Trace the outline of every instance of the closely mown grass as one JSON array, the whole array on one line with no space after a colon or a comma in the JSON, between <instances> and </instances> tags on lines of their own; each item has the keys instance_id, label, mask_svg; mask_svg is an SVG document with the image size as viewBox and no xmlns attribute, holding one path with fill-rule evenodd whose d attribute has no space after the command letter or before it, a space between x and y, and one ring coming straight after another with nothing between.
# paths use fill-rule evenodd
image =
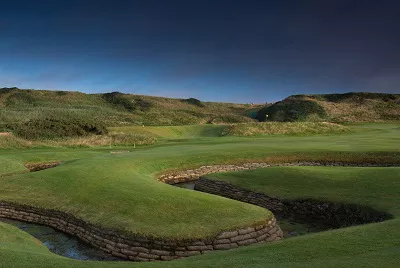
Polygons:
<instances>
[{"instance_id":1,"label":"closely mown grass","mask_svg":"<svg viewBox=\"0 0 400 268\"><path fill-rule=\"evenodd\" d=\"M248 138L234 137L210 138L203 140L189 139L185 142L135 150L123 147L132 151L122 154L110 154L110 149L56 149L2 150L0 155L0 199L62 210L103 226L168 237L194 237L200 234L210 233L255 221L268 215L267 211L250 205L174 187L157 182L153 176L167 170L192 168L210 164L261 161L324 161L400 163L400 129L398 125L389 124L375 125L348 126L358 131L332 136L279 136ZM17 229L4 224L0 225L0 267L177 267L287 267L396 267L399 261L400 222L397 218L386 222L359 226L297 237L271 244L256 245L169 262L155 263L105 262L88 262L72 260L58 256L46 251L44 247ZM244 187L280 197L291 198L307 197L367 205L391 213L397 217L400 213L398 199L400 187L398 183L399 168L283 167L251 171L233 179ZM2 175L24 171L23 162L63 161L62 166L38 172L9 176Z\"/></svg>"},{"instance_id":2,"label":"closely mown grass","mask_svg":"<svg viewBox=\"0 0 400 268\"><path fill-rule=\"evenodd\" d=\"M391 213L400 216L400 202L396 202L400 193L400 183L398 179L400 175L400 167L301 167L274 167L248 171L212 174L206 176L210 179L226 181L240 188L262 193L269 196L292 200L309 198L338 203L344 203L360 205L367 205L375 209Z\"/></svg>"},{"instance_id":3,"label":"closely mown grass","mask_svg":"<svg viewBox=\"0 0 400 268\"><path fill-rule=\"evenodd\" d=\"M254 123L238 124L231 125L223 130L221 134L223 136L252 136L275 135L304 135L327 134L329 135L334 134L346 133L350 131L350 128L337 124L325 122L262 122L258 123Z\"/></svg>"}]
</instances>

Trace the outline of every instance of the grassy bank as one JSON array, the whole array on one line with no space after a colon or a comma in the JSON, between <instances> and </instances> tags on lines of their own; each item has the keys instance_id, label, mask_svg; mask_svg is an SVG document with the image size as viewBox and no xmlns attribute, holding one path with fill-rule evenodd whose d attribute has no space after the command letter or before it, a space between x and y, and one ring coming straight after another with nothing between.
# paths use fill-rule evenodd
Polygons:
<instances>
[{"instance_id":1,"label":"grassy bank","mask_svg":"<svg viewBox=\"0 0 400 268\"><path fill-rule=\"evenodd\" d=\"M180 125L214 123L227 123L248 122L253 121L244 112L253 106L246 104L241 104L210 102L195 102L191 100L146 96L131 94L112 93L98 94L87 94L79 92L68 91L24 90L13 88L0 88L0 132L7 130L7 126L23 123L29 120L34 120L49 115L54 115L60 118L80 118L84 120L92 120L103 123L107 126L147 125Z\"/></svg>"},{"instance_id":2,"label":"grassy bank","mask_svg":"<svg viewBox=\"0 0 400 268\"><path fill-rule=\"evenodd\" d=\"M387 122L400 120L400 94L371 93L355 92L341 94L330 94L298 95L290 96L283 100L260 109L255 117L260 121L322 121L337 122L341 123L346 122Z\"/></svg>"},{"instance_id":3,"label":"grassy bank","mask_svg":"<svg viewBox=\"0 0 400 268\"><path fill-rule=\"evenodd\" d=\"M345 133L350 131L350 128L337 124L330 123L326 122L261 122L259 123L235 124L230 126L223 130L221 135L226 136L252 136L275 135L307 135L324 134L328 135Z\"/></svg>"}]
</instances>

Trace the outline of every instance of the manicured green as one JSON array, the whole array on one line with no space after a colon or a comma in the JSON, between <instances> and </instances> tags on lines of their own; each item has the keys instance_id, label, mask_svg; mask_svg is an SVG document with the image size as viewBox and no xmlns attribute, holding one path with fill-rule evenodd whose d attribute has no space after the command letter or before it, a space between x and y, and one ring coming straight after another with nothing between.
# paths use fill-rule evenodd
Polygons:
<instances>
[{"instance_id":1,"label":"manicured green","mask_svg":"<svg viewBox=\"0 0 400 268\"><path fill-rule=\"evenodd\" d=\"M376 209L385 211L400 216L400 200L398 200L400 195L400 167L303 167L273 167L262 169L241 172L212 174L208 175L207 178L225 181L237 186L240 188L262 193L275 197L286 199L300 199L309 198L326 200L338 203L351 203L370 206Z\"/></svg>"},{"instance_id":2,"label":"manicured green","mask_svg":"<svg viewBox=\"0 0 400 268\"><path fill-rule=\"evenodd\" d=\"M245 225L269 217L269 211L258 207L210 195L172 187L156 181L155 176L168 170L185 169L210 164L261 161L287 161L306 160L368 162L372 161L400 163L400 126L393 124L348 126L354 131L339 135L303 137L287 136L247 138L243 137L206 137L184 141L172 141L149 147L120 147L131 152L111 154L109 148L78 149L50 148L23 150L0 150L0 199L63 210L100 225L146 234L179 238L196 237L200 234L212 235L219 231ZM386 222L343 229L299 237L268 245L257 245L170 262L156 263L114 263L86 262L71 260L46 252L40 244L36 247L32 241L14 228L0 228L0 267L85 267L266 267L390 267L394 267L399 261L400 222L397 218ZM279 169L287 175L275 179L270 189L267 183L258 185L267 192L275 191L276 196L291 197L307 196L352 202L365 203L398 215L398 168L347 169L343 171L333 168L303 168L274 168L265 170L279 175ZM34 173L17 174L13 176L5 175L24 171L23 162L64 161L62 166ZM7 241L16 235L23 238L11 245ZM30 244L21 251L17 243Z\"/></svg>"}]
</instances>

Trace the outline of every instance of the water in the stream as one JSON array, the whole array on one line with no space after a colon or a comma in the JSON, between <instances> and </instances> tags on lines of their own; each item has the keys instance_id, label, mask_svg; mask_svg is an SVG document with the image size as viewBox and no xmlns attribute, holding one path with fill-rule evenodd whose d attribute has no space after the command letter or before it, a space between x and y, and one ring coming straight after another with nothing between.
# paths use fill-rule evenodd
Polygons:
<instances>
[{"instance_id":1,"label":"water in the stream","mask_svg":"<svg viewBox=\"0 0 400 268\"><path fill-rule=\"evenodd\" d=\"M280 216L281 215L275 215L276 219L277 219L278 223L284 234L284 238L287 238L295 236L304 235L310 233L318 232L320 231L327 230L322 227L315 226L311 226L311 225L306 223L295 221L295 220ZM186 182L174 184L172 185L174 186L191 190L194 190L195 185L195 181L190 181L192 182Z\"/></svg>"},{"instance_id":2,"label":"water in the stream","mask_svg":"<svg viewBox=\"0 0 400 268\"><path fill-rule=\"evenodd\" d=\"M72 236L66 234L47 226L15 220L0 218L0 221L14 226L30 234L40 241L52 252L65 257L81 260L91 260L114 261L120 261L121 259L112 256L83 242L76 238Z\"/></svg>"}]
</instances>

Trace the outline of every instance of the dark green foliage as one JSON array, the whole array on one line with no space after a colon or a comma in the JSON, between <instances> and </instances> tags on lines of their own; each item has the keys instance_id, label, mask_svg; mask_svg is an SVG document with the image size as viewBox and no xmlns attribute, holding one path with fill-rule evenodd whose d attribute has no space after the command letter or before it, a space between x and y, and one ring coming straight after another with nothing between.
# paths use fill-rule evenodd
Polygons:
<instances>
[{"instance_id":1,"label":"dark green foliage","mask_svg":"<svg viewBox=\"0 0 400 268\"><path fill-rule=\"evenodd\" d=\"M0 94L11 93L9 92L17 91L18 89L17 87L13 87L9 88L5 87L4 88L0 88Z\"/></svg>"},{"instance_id":2,"label":"dark green foliage","mask_svg":"<svg viewBox=\"0 0 400 268\"><path fill-rule=\"evenodd\" d=\"M291 97L298 98L302 98L306 97L311 98L318 100L332 102L338 102L349 101L356 102L362 104L365 100L369 99L380 100L387 102L395 100L400 98L400 95L396 94L379 93L361 92L348 92L350 93L336 94L326 94L304 95L295 95Z\"/></svg>"},{"instance_id":3,"label":"dark green foliage","mask_svg":"<svg viewBox=\"0 0 400 268\"><path fill-rule=\"evenodd\" d=\"M186 103L194 105L200 107L204 107L205 105L199 100L195 98L191 98L187 99L183 99L182 101Z\"/></svg>"},{"instance_id":4,"label":"dark green foliage","mask_svg":"<svg viewBox=\"0 0 400 268\"><path fill-rule=\"evenodd\" d=\"M109 93L104 93L102 96L103 99L107 102L115 106L118 106L123 108L130 112L133 112L136 108L134 104L129 100L125 97L125 94L118 92L113 92Z\"/></svg>"},{"instance_id":5,"label":"dark green foliage","mask_svg":"<svg viewBox=\"0 0 400 268\"><path fill-rule=\"evenodd\" d=\"M14 134L20 137L33 140L40 139L52 139L57 138L70 137L85 136L89 134L94 134L98 135L107 134L107 130L106 126L99 122L95 122L89 119L77 118L71 117L57 118L54 116L46 116L48 117L32 119L24 123L13 125L7 126L12 129Z\"/></svg>"},{"instance_id":6,"label":"dark green foliage","mask_svg":"<svg viewBox=\"0 0 400 268\"><path fill-rule=\"evenodd\" d=\"M307 120L307 117L311 115L316 115L324 119L327 115L323 107L317 103L312 101L294 98L289 98L284 100L267 107L265 107L257 112L256 118L261 122L268 120L269 121L291 122L294 121L303 121ZM268 115L268 118L265 116Z\"/></svg>"},{"instance_id":7,"label":"dark green foliage","mask_svg":"<svg viewBox=\"0 0 400 268\"><path fill-rule=\"evenodd\" d=\"M150 102L143 99L139 97L137 97L133 100L135 100L136 107L134 108L138 107L141 111L148 111L152 106L152 104Z\"/></svg>"},{"instance_id":8,"label":"dark green foliage","mask_svg":"<svg viewBox=\"0 0 400 268\"><path fill-rule=\"evenodd\" d=\"M68 94L68 91L56 91L56 94L60 96L63 96Z\"/></svg>"},{"instance_id":9,"label":"dark green foliage","mask_svg":"<svg viewBox=\"0 0 400 268\"><path fill-rule=\"evenodd\" d=\"M6 106L12 106L22 104L27 104L33 106L35 106L37 103L36 99L30 94L29 95L29 91L21 91L17 90L15 91L13 90L9 92L11 93L8 97L5 102Z\"/></svg>"}]
</instances>

